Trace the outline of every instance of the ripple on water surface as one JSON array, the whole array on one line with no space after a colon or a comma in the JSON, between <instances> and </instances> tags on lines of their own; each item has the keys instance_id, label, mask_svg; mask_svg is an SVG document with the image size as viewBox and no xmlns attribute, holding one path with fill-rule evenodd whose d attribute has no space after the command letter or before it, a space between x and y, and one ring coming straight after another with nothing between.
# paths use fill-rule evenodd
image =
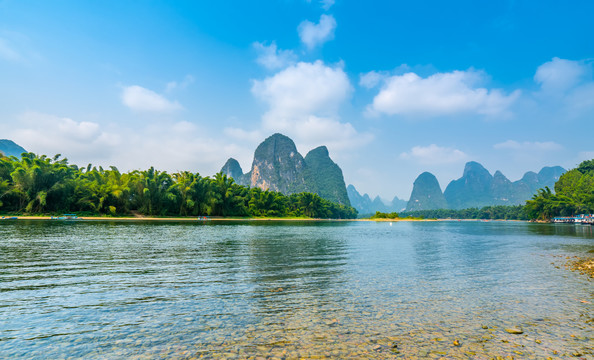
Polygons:
<instances>
[{"instance_id":1,"label":"ripple on water surface","mask_svg":"<svg viewBox=\"0 0 594 360\"><path fill-rule=\"evenodd\" d=\"M594 248L591 228L504 222L402 222L398 223L320 222L224 222L218 223L80 222L69 224L46 221L18 221L0 226L0 358L200 358L247 358L253 356L285 358L491 358L496 356L521 358L572 357L592 358L592 286L588 278L568 271L561 266L565 256L588 255Z\"/></svg>"}]
</instances>

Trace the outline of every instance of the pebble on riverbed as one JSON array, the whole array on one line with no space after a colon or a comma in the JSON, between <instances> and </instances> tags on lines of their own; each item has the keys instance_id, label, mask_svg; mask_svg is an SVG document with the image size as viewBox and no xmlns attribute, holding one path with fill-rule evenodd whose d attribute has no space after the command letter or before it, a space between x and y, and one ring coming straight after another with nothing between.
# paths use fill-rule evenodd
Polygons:
<instances>
[{"instance_id":1,"label":"pebble on riverbed","mask_svg":"<svg viewBox=\"0 0 594 360\"><path fill-rule=\"evenodd\" d=\"M587 275L591 278L594 278L594 258L577 258L577 260L572 260L568 262L566 266L573 271L576 271L582 274Z\"/></svg>"}]
</instances>

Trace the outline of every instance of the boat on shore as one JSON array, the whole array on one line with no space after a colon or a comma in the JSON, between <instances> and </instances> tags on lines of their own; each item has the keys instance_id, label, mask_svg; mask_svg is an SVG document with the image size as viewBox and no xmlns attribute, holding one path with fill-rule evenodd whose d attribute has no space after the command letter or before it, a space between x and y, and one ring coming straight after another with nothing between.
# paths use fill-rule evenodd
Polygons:
<instances>
[{"instance_id":1,"label":"boat on shore","mask_svg":"<svg viewBox=\"0 0 594 360\"><path fill-rule=\"evenodd\" d=\"M569 223L579 225L579 224L586 225L594 225L594 214L580 214L575 216L569 217L556 217L552 219L553 224L554 223Z\"/></svg>"},{"instance_id":2,"label":"boat on shore","mask_svg":"<svg viewBox=\"0 0 594 360\"><path fill-rule=\"evenodd\" d=\"M63 214L63 216L56 216L58 217L51 216L51 220L80 220L82 219L75 214Z\"/></svg>"}]
</instances>

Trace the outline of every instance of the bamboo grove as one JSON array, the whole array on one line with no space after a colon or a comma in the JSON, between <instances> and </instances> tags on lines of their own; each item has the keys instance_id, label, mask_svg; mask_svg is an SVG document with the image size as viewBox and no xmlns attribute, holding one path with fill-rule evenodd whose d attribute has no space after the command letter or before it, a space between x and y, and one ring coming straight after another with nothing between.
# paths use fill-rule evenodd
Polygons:
<instances>
[{"instance_id":1,"label":"bamboo grove","mask_svg":"<svg viewBox=\"0 0 594 360\"><path fill-rule=\"evenodd\" d=\"M354 218L358 215L354 208L325 200L316 194L304 193L285 195L277 192L241 186L222 173L216 174L213 178L186 171L171 174L151 168L147 170L122 173L115 167L106 168L89 166L84 167L68 164L68 160L58 155L52 158L24 152L20 159L13 157L0 157L0 213L32 214L79 213L93 215L121 216L135 214L154 216L225 216L338 218Z\"/></svg>"}]
</instances>

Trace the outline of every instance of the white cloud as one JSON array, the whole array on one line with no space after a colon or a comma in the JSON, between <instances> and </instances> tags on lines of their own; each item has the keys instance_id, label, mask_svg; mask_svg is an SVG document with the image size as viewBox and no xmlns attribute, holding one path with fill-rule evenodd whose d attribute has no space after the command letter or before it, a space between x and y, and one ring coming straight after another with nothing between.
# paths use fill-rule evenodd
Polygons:
<instances>
[{"instance_id":1,"label":"white cloud","mask_svg":"<svg viewBox=\"0 0 594 360\"><path fill-rule=\"evenodd\" d=\"M197 171L206 176L218 172L228 157L238 157L245 161L253 152L253 148L246 149L227 141L205 135L205 131L193 123L187 121L146 123L144 127L131 129L119 124L103 125L94 122L78 121L69 118L34 112L27 112L18 117L9 129L3 129L6 136L22 146L28 151L51 156L59 153L68 158L70 163L85 166L89 163L106 167L111 165L116 166L122 171L137 169L146 169L153 165L157 170L172 171L184 170Z\"/></svg>"},{"instance_id":2,"label":"white cloud","mask_svg":"<svg viewBox=\"0 0 594 360\"><path fill-rule=\"evenodd\" d=\"M264 43L256 42L253 43L253 47L255 48L258 53L258 58L257 56L256 62L270 70L275 70L279 69L284 68L296 62L296 56L293 51L289 50L279 50L274 40L269 46L265 45Z\"/></svg>"},{"instance_id":3,"label":"white cloud","mask_svg":"<svg viewBox=\"0 0 594 360\"><path fill-rule=\"evenodd\" d=\"M321 15L318 25L307 20L303 21L298 27L299 36L302 42L310 49L312 49L334 38L334 33L336 26L336 21L332 15Z\"/></svg>"},{"instance_id":4,"label":"white cloud","mask_svg":"<svg viewBox=\"0 0 594 360\"><path fill-rule=\"evenodd\" d=\"M562 92L574 87L582 81L587 75L591 74L591 70L588 66L581 62L562 59L555 57L549 62L547 62L539 66L535 74L534 79L540 85L542 90L548 92Z\"/></svg>"},{"instance_id":5,"label":"white cloud","mask_svg":"<svg viewBox=\"0 0 594 360\"><path fill-rule=\"evenodd\" d=\"M88 157L93 158L99 154L103 156L109 156L114 146L123 140L119 133L103 131L97 123L84 121L80 122L67 118L35 112L26 112L19 117L18 122L10 132L10 137L17 143L30 151L51 156L59 153L64 154L74 154L81 159Z\"/></svg>"},{"instance_id":6,"label":"white cloud","mask_svg":"<svg viewBox=\"0 0 594 360\"><path fill-rule=\"evenodd\" d=\"M592 76L593 71L591 61L576 61L556 58L539 66L533 79L541 87L532 94L531 102L532 109L527 110L533 113L542 112L542 117L553 117L559 120L582 119L586 121L592 118L594 107L594 80Z\"/></svg>"},{"instance_id":7,"label":"white cloud","mask_svg":"<svg viewBox=\"0 0 594 360\"><path fill-rule=\"evenodd\" d=\"M347 76L341 67L329 67L319 60L313 63L300 62L281 71L272 76L260 81L254 81L252 92L255 96L269 105L271 114L277 117L283 117L310 114L320 114L335 113L340 104L349 98L353 89Z\"/></svg>"},{"instance_id":8,"label":"white cloud","mask_svg":"<svg viewBox=\"0 0 594 360\"><path fill-rule=\"evenodd\" d=\"M425 147L421 146L415 146L410 151L401 153L399 158L406 160L410 160L418 162L424 165L436 165L456 163L464 162L468 159L468 155L462 151L457 149L446 147L441 147L434 144Z\"/></svg>"},{"instance_id":9,"label":"white cloud","mask_svg":"<svg viewBox=\"0 0 594 360\"><path fill-rule=\"evenodd\" d=\"M269 107L268 111L263 115L261 132L266 133L278 131L290 136L299 144L303 146L311 146L326 145L334 149L347 149L369 142L373 137L369 134L359 134L351 124L341 122L338 115L338 110L351 96L353 89L347 76L341 66L327 67L321 60L313 63L301 62L287 68L263 80L254 81L252 92L255 97L266 103Z\"/></svg>"},{"instance_id":10,"label":"white cloud","mask_svg":"<svg viewBox=\"0 0 594 360\"><path fill-rule=\"evenodd\" d=\"M373 88L377 86L389 76L385 73L373 71L370 71L370 72L363 74L360 75L360 79L359 84L360 85L368 89L369 89Z\"/></svg>"},{"instance_id":11,"label":"white cloud","mask_svg":"<svg viewBox=\"0 0 594 360\"><path fill-rule=\"evenodd\" d=\"M272 129L276 131L284 132L290 134L295 137L299 144L308 150L321 145L325 145L330 149L340 151L359 147L373 141L373 136L368 133L360 133L349 123L344 123L335 118L323 117L319 117L312 115L301 119L296 123L280 123Z\"/></svg>"},{"instance_id":12,"label":"white cloud","mask_svg":"<svg viewBox=\"0 0 594 360\"><path fill-rule=\"evenodd\" d=\"M171 101L153 91L137 85L124 87L122 94L122 103L134 111L145 112L172 112L184 108L176 101Z\"/></svg>"},{"instance_id":13,"label":"white cloud","mask_svg":"<svg viewBox=\"0 0 594 360\"><path fill-rule=\"evenodd\" d=\"M492 116L505 116L509 107L516 101L520 94L519 89L508 95L501 90L484 88L477 85L486 81L486 77L484 73L472 70L466 71L455 71L448 73L437 73L426 78L423 78L412 72L401 75L395 75L386 79L381 89L367 109L368 114L373 115L381 114L415 116L433 116L467 114L472 114Z\"/></svg>"},{"instance_id":14,"label":"white cloud","mask_svg":"<svg viewBox=\"0 0 594 360\"><path fill-rule=\"evenodd\" d=\"M530 142L528 141L520 142L513 140L508 140L504 142L496 144L493 147L500 150L506 150L539 152L548 151L555 151L559 150L563 148L562 146L556 143L551 141L543 142Z\"/></svg>"}]
</instances>

